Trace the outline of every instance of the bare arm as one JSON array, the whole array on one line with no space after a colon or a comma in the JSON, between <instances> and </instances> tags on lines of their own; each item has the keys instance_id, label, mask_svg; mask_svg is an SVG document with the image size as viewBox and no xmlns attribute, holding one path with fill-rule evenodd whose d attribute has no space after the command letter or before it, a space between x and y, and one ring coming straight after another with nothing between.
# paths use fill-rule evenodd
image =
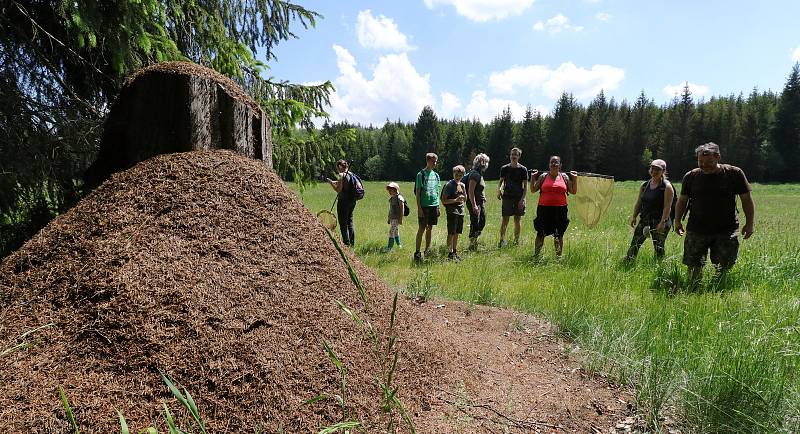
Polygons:
<instances>
[{"instance_id":1,"label":"bare arm","mask_svg":"<svg viewBox=\"0 0 800 434\"><path fill-rule=\"evenodd\" d=\"M675 230L678 235L682 236L685 233L682 222L682 218L686 210L687 204L689 199L689 195L680 195L676 205L675 216Z\"/></svg>"},{"instance_id":2,"label":"bare arm","mask_svg":"<svg viewBox=\"0 0 800 434\"><path fill-rule=\"evenodd\" d=\"M669 216L671 208L672 201L675 193L674 188L668 181L664 194L664 199L662 215L660 220L656 228L657 231L663 233L664 228L669 221Z\"/></svg>"},{"instance_id":3,"label":"bare arm","mask_svg":"<svg viewBox=\"0 0 800 434\"><path fill-rule=\"evenodd\" d=\"M527 178L522 180L522 196L520 200L520 204L521 206L525 203L527 192L527 185L528 183Z\"/></svg>"},{"instance_id":4,"label":"bare arm","mask_svg":"<svg viewBox=\"0 0 800 434\"><path fill-rule=\"evenodd\" d=\"M546 173L539 175L538 172L534 172L535 177L536 175L536 179L531 185L531 193L536 193L534 192L539 191L544 178L545 175L546 177Z\"/></svg>"},{"instance_id":5,"label":"bare arm","mask_svg":"<svg viewBox=\"0 0 800 434\"><path fill-rule=\"evenodd\" d=\"M477 180L471 179L469 181L469 188L468 186L470 202L471 209L473 214L477 214L478 210L476 203L475 193L475 189L477 184Z\"/></svg>"},{"instance_id":6,"label":"bare arm","mask_svg":"<svg viewBox=\"0 0 800 434\"><path fill-rule=\"evenodd\" d=\"M343 173L339 175L337 180L335 180L327 179L328 182L334 190L338 193L342 191L343 185L343 179L345 174Z\"/></svg>"},{"instance_id":7,"label":"bare arm","mask_svg":"<svg viewBox=\"0 0 800 434\"><path fill-rule=\"evenodd\" d=\"M636 225L636 221L638 214L639 216L641 205L641 188L640 190L640 195L638 195L636 201L634 205L630 223L631 227L635 227Z\"/></svg>"},{"instance_id":8,"label":"bare arm","mask_svg":"<svg viewBox=\"0 0 800 434\"><path fill-rule=\"evenodd\" d=\"M748 239L752 235L754 227L755 206L750 192L743 194L739 195L742 205L743 212L744 212L746 221L744 226L742 229L742 234L744 239Z\"/></svg>"},{"instance_id":9,"label":"bare arm","mask_svg":"<svg viewBox=\"0 0 800 434\"><path fill-rule=\"evenodd\" d=\"M569 193L573 195L577 193L577 172L573 171L569 171L571 172L568 172L567 183Z\"/></svg>"},{"instance_id":10,"label":"bare arm","mask_svg":"<svg viewBox=\"0 0 800 434\"><path fill-rule=\"evenodd\" d=\"M498 185L497 196L498 200L502 198L502 194L505 181L504 177L500 177Z\"/></svg>"}]
</instances>

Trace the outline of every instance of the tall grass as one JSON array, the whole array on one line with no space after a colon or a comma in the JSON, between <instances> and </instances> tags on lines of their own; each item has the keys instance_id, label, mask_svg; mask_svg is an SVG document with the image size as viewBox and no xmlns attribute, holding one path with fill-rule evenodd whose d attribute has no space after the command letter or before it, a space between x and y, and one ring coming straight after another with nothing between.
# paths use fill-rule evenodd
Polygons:
<instances>
[{"instance_id":1,"label":"tall grass","mask_svg":"<svg viewBox=\"0 0 800 434\"><path fill-rule=\"evenodd\" d=\"M479 252L462 252L462 263L446 261L444 220L434 230L434 257L426 263L425 287L435 288L438 295L470 302L514 307L546 317L574 342L587 370L608 373L621 382L634 385L639 407L655 428L667 413L683 422L687 429L699 432L800 432L800 242L800 185L754 185L753 195L756 203L756 235L742 243L738 262L722 287L713 284L710 267L699 290L687 291L685 269L681 263L682 239L671 233L666 242L667 257L661 264L654 259L652 245L644 245L635 263L626 265L622 260L633 232L627 225L639 182L617 183L612 204L597 227L587 229L574 214L565 238L564 257L559 262L553 255L553 244L548 238L542 259L533 258L533 224L536 197L532 197L524 220L520 245L498 249L500 202L490 197L487 223ZM404 249L387 254L380 251L388 235L388 198L382 183L366 183L367 197L358 203L355 214L357 254L397 291L420 286L420 267L412 267L416 221L412 214L401 228ZM327 208L335 193L326 185L306 188L302 198L311 211ZM410 197L411 184L402 182L400 191Z\"/></svg>"}]
</instances>

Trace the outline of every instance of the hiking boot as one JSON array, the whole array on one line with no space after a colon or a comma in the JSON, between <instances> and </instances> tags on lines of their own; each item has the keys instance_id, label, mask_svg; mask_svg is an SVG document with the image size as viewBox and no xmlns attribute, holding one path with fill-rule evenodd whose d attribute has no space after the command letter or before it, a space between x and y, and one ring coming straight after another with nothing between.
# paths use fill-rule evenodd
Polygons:
<instances>
[{"instance_id":1,"label":"hiking boot","mask_svg":"<svg viewBox=\"0 0 800 434\"><path fill-rule=\"evenodd\" d=\"M418 264L421 263L422 263L423 259L422 254L419 252L415 252L414 255L414 262Z\"/></svg>"},{"instance_id":2,"label":"hiking boot","mask_svg":"<svg viewBox=\"0 0 800 434\"><path fill-rule=\"evenodd\" d=\"M424 258L427 259L431 256L431 251L429 250L425 250L424 253Z\"/></svg>"}]
</instances>

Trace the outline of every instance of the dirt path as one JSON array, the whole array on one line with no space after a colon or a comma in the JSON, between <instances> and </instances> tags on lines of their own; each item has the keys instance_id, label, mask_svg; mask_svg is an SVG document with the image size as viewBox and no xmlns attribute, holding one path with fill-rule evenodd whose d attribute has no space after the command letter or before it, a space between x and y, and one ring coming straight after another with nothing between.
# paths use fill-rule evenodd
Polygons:
<instances>
[{"instance_id":1,"label":"dirt path","mask_svg":"<svg viewBox=\"0 0 800 434\"><path fill-rule=\"evenodd\" d=\"M441 433L506 432L583 432L592 433L625 432L626 423L631 421L630 393L599 378L589 378L577 362L566 355L566 344L557 336L553 325L521 312L449 301L433 300L418 306L418 313L441 325L448 335L442 338L459 351L460 360L450 362L460 370L451 373L462 381L443 385L435 392L430 411L417 415L418 432Z\"/></svg>"}]
</instances>

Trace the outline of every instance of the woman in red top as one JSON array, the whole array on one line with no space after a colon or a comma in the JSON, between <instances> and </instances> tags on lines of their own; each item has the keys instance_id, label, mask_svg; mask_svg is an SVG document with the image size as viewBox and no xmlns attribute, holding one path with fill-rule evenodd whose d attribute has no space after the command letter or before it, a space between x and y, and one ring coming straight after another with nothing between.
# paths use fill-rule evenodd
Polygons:
<instances>
[{"instance_id":1,"label":"woman in red top","mask_svg":"<svg viewBox=\"0 0 800 434\"><path fill-rule=\"evenodd\" d=\"M563 235L568 226L569 222L567 207L567 193L576 194L577 188L577 172L571 171L565 174L560 171L561 165L561 160L559 156L551 156L549 162L549 171L544 173L534 170L532 174L531 193L540 192L540 196L537 208L537 215L534 221L534 226L537 232L535 244L535 256L539 257L546 236L550 235L554 236L554 244L557 258L561 257L563 249Z\"/></svg>"}]
</instances>

